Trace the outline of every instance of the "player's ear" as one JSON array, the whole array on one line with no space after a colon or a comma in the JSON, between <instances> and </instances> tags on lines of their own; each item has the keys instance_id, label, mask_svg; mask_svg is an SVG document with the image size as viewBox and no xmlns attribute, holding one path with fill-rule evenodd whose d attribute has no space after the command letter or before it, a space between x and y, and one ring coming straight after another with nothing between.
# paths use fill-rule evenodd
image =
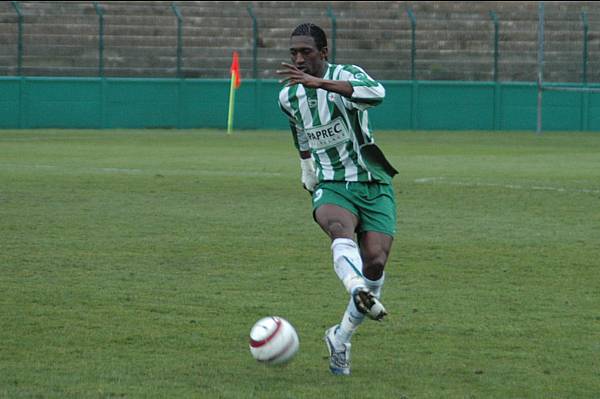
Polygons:
<instances>
[{"instance_id":1,"label":"player's ear","mask_svg":"<svg viewBox=\"0 0 600 399\"><path fill-rule=\"evenodd\" d=\"M321 56L321 60L328 60L328 47L323 47L320 51Z\"/></svg>"}]
</instances>

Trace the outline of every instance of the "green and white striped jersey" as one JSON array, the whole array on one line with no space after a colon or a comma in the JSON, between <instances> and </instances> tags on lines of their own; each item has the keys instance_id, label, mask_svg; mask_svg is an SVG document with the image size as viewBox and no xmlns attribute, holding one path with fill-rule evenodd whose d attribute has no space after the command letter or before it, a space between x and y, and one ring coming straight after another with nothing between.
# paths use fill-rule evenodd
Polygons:
<instances>
[{"instance_id":1,"label":"green and white striped jersey","mask_svg":"<svg viewBox=\"0 0 600 399\"><path fill-rule=\"evenodd\" d=\"M374 142L370 129L367 109L382 102L385 96L385 89L380 83L374 80L360 67L353 65L341 65L329 64L323 79L348 81L353 87L354 92L351 98L321 89L307 88L299 84L282 88L279 95L279 105L283 112L288 116L296 148L300 151L309 151L315 162L319 181L381 181L361 156L360 146Z\"/></svg>"}]
</instances>

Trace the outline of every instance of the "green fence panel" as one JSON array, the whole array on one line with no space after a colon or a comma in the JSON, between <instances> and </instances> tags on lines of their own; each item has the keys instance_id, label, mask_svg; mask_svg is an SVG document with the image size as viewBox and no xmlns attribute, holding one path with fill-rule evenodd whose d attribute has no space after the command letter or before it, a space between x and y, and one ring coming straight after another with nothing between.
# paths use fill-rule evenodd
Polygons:
<instances>
[{"instance_id":1,"label":"green fence panel","mask_svg":"<svg viewBox=\"0 0 600 399\"><path fill-rule=\"evenodd\" d=\"M257 94L256 85L254 82L248 82L248 84L242 84L236 93L235 103L234 126L235 128L244 129L255 129L262 125L260 118L260 108L262 104L257 104L256 100L262 98ZM222 121L227 121L227 114L224 119L217 125L220 127L224 126ZM228 101L224 108L226 112L228 109Z\"/></svg>"},{"instance_id":2,"label":"green fence panel","mask_svg":"<svg viewBox=\"0 0 600 399\"><path fill-rule=\"evenodd\" d=\"M101 109L99 105L101 100L100 89L97 78L80 78L75 82L69 78L39 78L34 77L22 79L23 101L22 105L24 116L23 128L59 128L63 127L78 128L100 128Z\"/></svg>"},{"instance_id":3,"label":"green fence panel","mask_svg":"<svg viewBox=\"0 0 600 399\"><path fill-rule=\"evenodd\" d=\"M278 104L279 92L283 86L275 80L264 80L256 86L257 88L256 107L259 111L258 115L260 119L257 126L269 126L269 128L281 129L285 129L289 128L289 121L280 109Z\"/></svg>"},{"instance_id":4,"label":"green fence panel","mask_svg":"<svg viewBox=\"0 0 600 399\"><path fill-rule=\"evenodd\" d=\"M407 130L411 128L411 106L413 93L412 82L406 81L384 81L382 83L386 90L386 97L380 105L369 110L370 122L374 130L392 129L390 126L398 126L393 129Z\"/></svg>"},{"instance_id":5,"label":"green fence panel","mask_svg":"<svg viewBox=\"0 0 600 399\"><path fill-rule=\"evenodd\" d=\"M588 130L595 131L600 131L600 95L598 94L592 95L588 93L589 97L588 104L589 104L588 113L587 111L588 117L587 119L588 123Z\"/></svg>"},{"instance_id":6,"label":"green fence panel","mask_svg":"<svg viewBox=\"0 0 600 399\"><path fill-rule=\"evenodd\" d=\"M500 99L501 103L500 108L500 130L536 130L537 100L537 87L535 83L502 83L501 88ZM550 125L545 122L544 129L549 129Z\"/></svg>"},{"instance_id":7,"label":"green fence panel","mask_svg":"<svg viewBox=\"0 0 600 399\"><path fill-rule=\"evenodd\" d=\"M566 92L548 91L543 93L543 98L542 117L544 124L544 129L552 128L552 130L582 130L581 121L582 93L578 92Z\"/></svg>"},{"instance_id":8,"label":"green fence panel","mask_svg":"<svg viewBox=\"0 0 600 399\"><path fill-rule=\"evenodd\" d=\"M229 79L178 79L36 77L1 77L0 82L0 128L225 128L227 123ZM412 129L435 130L536 130L537 85L531 82L383 81L387 96L381 105L372 109L370 123L375 130L405 130ZM281 86L277 80L257 80L247 79L237 91L234 124L235 129L287 129L288 121L279 109L277 100ZM583 130L600 131L600 93L592 93L545 91L543 105L544 130Z\"/></svg>"},{"instance_id":9,"label":"green fence panel","mask_svg":"<svg viewBox=\"0 0 600 399\"><path fill-rule=\"evenodd\" d=\"M229 85L229 81L223 80L185 80L182 87L182 125L187 128L196 127L219 128L225 128L227 124L228 105ZM239 109L235 114L239 114Z\"/></svg>"},{"instance_id":10,"label":"green fence panel","mask_svg":"<svg viewBox=\"0 0 600 399\"><path fill-rule=\"evenodd\" d=\"M21 85L20 78L0 78L0 128L8 129L9 128L18 128L20 125L20 95Z\"/></svg>"},{"instance_id":11,"label":"green fence panel","mask_svg":"<svg viewBox=\"0 0 600 399\"><path fill-rule=\"evenodd\" d=\"M105 91L106 128L161 128L178 127L178 102L179 88L177 79L134 79L117 78L113 79L107 79Z\"/></svg>"},{"instance_id":12,"label":"green fence panel","mask_svg":"<svg viewBox=\"0 0 600 399\"><path fill-rule=\"evenodd\" d=\"M491 130L495 127L493 122L494 101L494 85L489 83L482 83L473 85L457 82L419 82L418 116L418 129L433 130L441 129L452 130Z\"/></svg>"}]
</instances>

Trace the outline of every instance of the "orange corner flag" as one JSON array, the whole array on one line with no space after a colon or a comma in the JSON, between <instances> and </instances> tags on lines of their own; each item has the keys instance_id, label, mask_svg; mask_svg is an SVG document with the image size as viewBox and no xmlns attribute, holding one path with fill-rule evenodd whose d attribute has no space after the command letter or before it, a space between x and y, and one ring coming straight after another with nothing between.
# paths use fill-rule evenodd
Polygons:
<instances>
[{"instance_id":1,"label":"orange corner flag","mask_svg":"<svg viewBox=\"0 0 600 399\"><path fill-rule=\"evenodd\" d=\"M233 53L233 59L230 70L231 72L231 80L229 98L229 106L227 126L227 133L231 134L233 127L234 110L235 100L235 91L240 87L241 83L241 76L239 64L239 55L235 50Z\"/></svg>"},{"instance_id":2,"label":"orange corner flag","mask_svg":"<svg viewBox=\"0 0 600 399\"><path fill-rule=\"evenodd\" d=\"M239 64L239 56L238 54L235 50L233 53L233 58L231 66L231 69L232 79L234 79L234 86L236 89L240 87L241 83L241 76Z\"/></svg>"}]
</instances>

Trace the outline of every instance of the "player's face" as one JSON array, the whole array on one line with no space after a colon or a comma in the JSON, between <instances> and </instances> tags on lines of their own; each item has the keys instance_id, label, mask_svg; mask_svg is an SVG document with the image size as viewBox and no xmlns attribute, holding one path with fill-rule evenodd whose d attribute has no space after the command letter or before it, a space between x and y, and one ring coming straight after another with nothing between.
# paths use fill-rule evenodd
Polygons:
<instances>
[{"instance_id":1,"label":"player's face","mask_svg":"<svg viewBox=\"0 0 600 399\"><path fill-rule=\"evenodd\" d=\"M297 68L310 75L319 77L323 73L323 69L327 54L327 49L326 47L319 51L312 36L292 36L290 44L290 53L292 62Z\"/></svg>"}]
</instances>

